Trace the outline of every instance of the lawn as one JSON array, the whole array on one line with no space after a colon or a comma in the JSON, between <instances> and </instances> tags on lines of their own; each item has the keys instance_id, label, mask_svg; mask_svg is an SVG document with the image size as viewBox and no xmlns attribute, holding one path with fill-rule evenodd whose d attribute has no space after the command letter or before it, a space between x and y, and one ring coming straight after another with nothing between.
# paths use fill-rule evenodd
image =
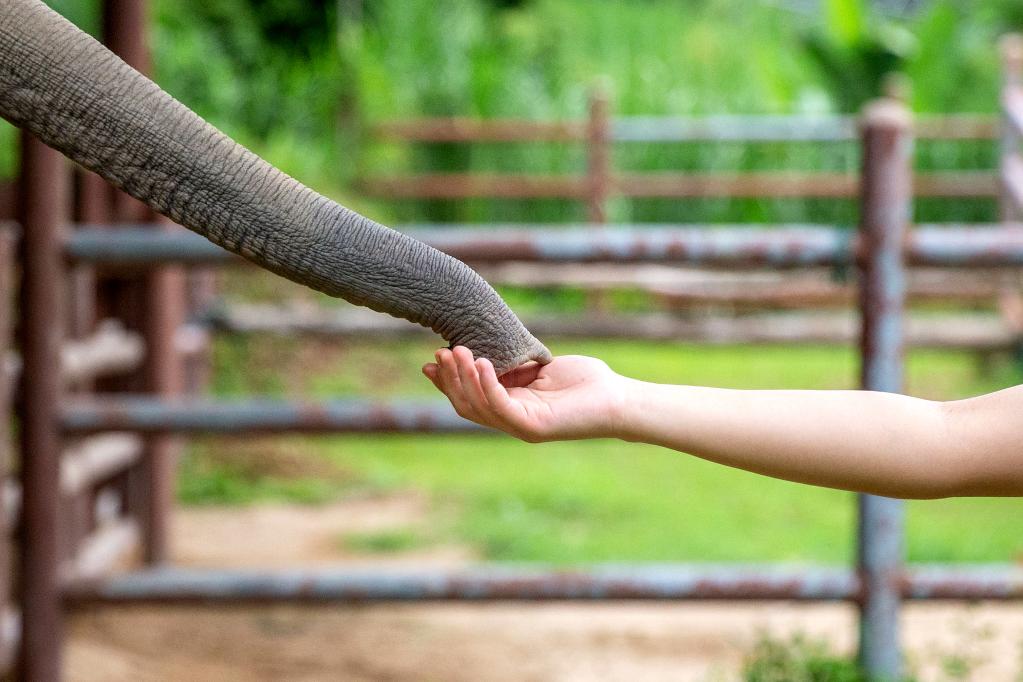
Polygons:
<instances>
[{"instance_id":1,"label":"lawn","mask_svg":"<svg viewBox=\"0 0 1023 682\"><path fill-rule=\"evenodd\" d=\"M181 497L186 504L211 504L284 500L313 504L349 496L412 489L427 492L435 510L428 524L350 540L351 546L379 553L439 542L467 542L490 560L566 563L632 561L788 561L845 562L851 557L854 522L852 494L772 480L654 447L607 440L529 445L501 436L469 436L356 436L245 441L203 440L195 445L182 470ZM216 393L230 397L254 393L316 397L430 395L433 390L417 371L431 355L431 341L323 343L298 344L282 339L233 338L218 341ZM621 373L655 381L751 388L847 388L855 385L857 358L851 349L812 347L702 347L674 343L553 341L554 352L598 355ZM909 503L908 553L912 561L1003 561L1023 558L1023 537L1018 523L1023 507L1020 499L961 499ZM970 353L921 351L909 357L908 385L911 393L932 398L955 398L1023 382L1018 367L1009 358L982 364Z\"/></svg>"}]
</instances>

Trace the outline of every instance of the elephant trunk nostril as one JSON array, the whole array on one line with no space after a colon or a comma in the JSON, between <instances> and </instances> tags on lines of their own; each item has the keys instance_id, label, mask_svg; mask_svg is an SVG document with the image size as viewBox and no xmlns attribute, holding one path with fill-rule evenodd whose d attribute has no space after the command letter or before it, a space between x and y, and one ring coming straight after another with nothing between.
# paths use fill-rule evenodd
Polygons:
<instances>
[{"instance_id":1,"label":"elephant trunk nostril","mask_svg":"<svg viewBox=\"0 0 1023 682\"><path fill-rule=\"evenodd\" d=\"M535 361L542 365L546 365L553 361L552 353L541 343L537 342L538 348L530 355L530 359Z\"/></svg>"}]
</instances>

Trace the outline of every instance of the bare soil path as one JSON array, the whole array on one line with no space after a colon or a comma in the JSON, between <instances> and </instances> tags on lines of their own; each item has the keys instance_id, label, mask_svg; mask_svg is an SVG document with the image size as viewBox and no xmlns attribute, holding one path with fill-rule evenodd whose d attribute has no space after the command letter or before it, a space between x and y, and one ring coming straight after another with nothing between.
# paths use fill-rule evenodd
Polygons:
<instances>
[{"instance_id":1,"label":"bare soil path","mask_svg":"<svg viewBox=\"0 0 1023 682\"><path fill-rule=\"evenodd\" d=\"M133 607L82 612L72 618L66 664L68 679L81 682L214 681L254 680L461 681L736 680L745 654L764 631L777 636L800 632L829 641L836 651L850 651L855 641L855 611L846 605L822 605L689 603L685 604L468 604L233 608ZM175 524L175 553L179 563L192 566L277 567L334 564L341 562L459 566L474 561L472 552L462 547L439 547L380 557L352 556L341 540L344 533L378 531L408 526L426 518L426 501L413 493L307 508L270 505L238 509L180 509ZM959 679L1014 682L1023 676L1023 606L992 604L916 604L906 608L905 631L912 665L922 681Z\"/></svg>"}]
</instances>

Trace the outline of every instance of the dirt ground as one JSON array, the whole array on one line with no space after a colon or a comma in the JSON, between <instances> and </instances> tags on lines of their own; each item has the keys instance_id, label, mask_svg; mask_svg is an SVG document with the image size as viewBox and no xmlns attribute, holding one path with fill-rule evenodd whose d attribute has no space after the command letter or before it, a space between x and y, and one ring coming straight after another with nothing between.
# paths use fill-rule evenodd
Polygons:
<instances>
[{"instance_id":1,"label":"dirt ground","mask_svg":"<svg viewBox=\"0 0 1023 682\"><path fill-rule=\"evenodd\" d=\"M256 680L449 681L736 680L743 656L763 632L778 636L799 632L828 641L836 651L850 651L855 641L854 611L846 605L820 605L691 603L685 604L473 604L230 608L160 607L102 609L75 614L71 622L66 663L68 679L81 682L212 681ZM176 560L188 566L271 567L356 563L462 566L476 559L462 547L433 548L382 557L351 556L340 539L344 534L403 528L425 518L426 502L415 494L352 501L320 508L265 506L242 509L179 509L174 531ZM917 604L905 609L904 628L911 664L921 680L1023 681L1023 606L992 604L955 605Z\"/></svg>"}]
</instances>

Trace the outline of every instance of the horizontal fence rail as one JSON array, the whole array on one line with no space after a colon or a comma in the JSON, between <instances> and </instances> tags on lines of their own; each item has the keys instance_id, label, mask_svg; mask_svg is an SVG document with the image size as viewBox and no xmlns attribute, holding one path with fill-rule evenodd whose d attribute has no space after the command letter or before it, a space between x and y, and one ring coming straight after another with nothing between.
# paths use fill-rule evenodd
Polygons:
<instances>
[{"instance_id":1,"label":"horizontal fence rail","mask_svg":"<svg viewBox=\"0 0 1023 682\"><path fill-rule=\"evenodd\" d=\"M641 116L616 117L610 121L610 142L836 142L857 140L857 118L852 116L751 115L713 115L702 117ZM373 133L381 138L413 142L585 142L588 138L586 121L555 122L507 119L425 118L416 120L387 122L373 127ZM921 139L965 140L970 139L993 140L998 138L998 118L990 115L950 115L918 118L915 122L915 135Z\"/></svg>"},{"instance_id":2,"label":"horizontal fence rail","mask_svg":"<svg viewBox=\"0 0 1023 682\"><path fill-rule=\"evenodd\" d=\"M721 600L858 601L861 597L860 581L855 572L840 568L714 565L617 567L559 571L524 568L484 568L450 571L422 570L418 571L330 569L319 570L251 571L165 568L129 573L102 580L69 581L64 588L64 601L79 606L95 603L267 602L464 601ZM964 568L919 566L905 569L896 583L904 599L993 600L1023 600L1023 569L1017 566L997 565Z\"/></svg>"},{"instance_id":3,"label":"horizontal fence rail","mask_svg":"<svg viewBox=\"0 0 1023 682\"><path fill-rule=\"evenodd\" d=\"M318 403L304 403L292 401L256 400L233 402L217 402L206 400L172 401L143 395L118 397L90 397L66 401L62 415L62 425L67 433L86 434L107 431L128 431L142 433L203 433L236 434L298 432L313 433L497 433L459 417L445 400L433 400L376 402L361 400L341 400Z\"/></svg>"},{"instance_id":4,"label":"horizontal fence rail","mask_svg":"<svg viewBox=\"0 0 1023 682\"><path fill-rule=\"evenodd\" d=\"M634 198L855 198L859 191L859 180L856 174L788 171L764 171L760 172L730 172L680 173L676 172L616 173L608 177L606 190L609 195ZM367 178L359 182L359 187L368 194L400 199L543 198L586 199L591 191L591 179L585 175L555 175L481 172L477 173L434 173ZM916 174L912 191L916 197L991 198L999 196L998 177L996 173L984 171L949 171Z\"/></svg>"},{"instance_id":5,"label":"horizontal fence rail","mask_svg":"<svg viewBox=\"0 0 1023 682\"><path fill-rule=\"evenodd\" d=\"M535 261L542 262L670 262L733 267L749 266L798 267L852 264L857 248L857 236L852 230L820 225L769 227L753 225L655 225L626 228L536 225L496 226L471 225L439 227L413 225L400 230L456 257L471 262ZM158 231L135 226L116 230L85 228L66 235L65 250L70 259L88 263L143 266L173 262L197 264L229 262L238 258L197 235L182 231ZM917 225L911 232L905 248L908 261L916 265L970 267L1023 265L1023 224L989 225L941 225Z\"/></svg>"},{"instance_id":6,"label":"horizontal fence rail","mask_svg":"<svg viewBox=\"0 0 1023 682\"><path fill-rule=\"evenodd\" d=\"M691 318L665 313L522 316L523 323L539 336L564 338L643 339L718 345L749 344L848 344L858 341L860 321L855 313L775 312L726 317L697 315ZM390 338L433 335L433 331L407 321L363 309L343 307L326 309L238 304L214 309L199 321L219 333L301 335L325 338L366 337ZM907 317L906 345L915 348L937 348L982 351L1014 350L1023 344L1023 325L1014 324L998 314L980 312L956 314L929 314Z\"/></svg>"}]
</instances>

